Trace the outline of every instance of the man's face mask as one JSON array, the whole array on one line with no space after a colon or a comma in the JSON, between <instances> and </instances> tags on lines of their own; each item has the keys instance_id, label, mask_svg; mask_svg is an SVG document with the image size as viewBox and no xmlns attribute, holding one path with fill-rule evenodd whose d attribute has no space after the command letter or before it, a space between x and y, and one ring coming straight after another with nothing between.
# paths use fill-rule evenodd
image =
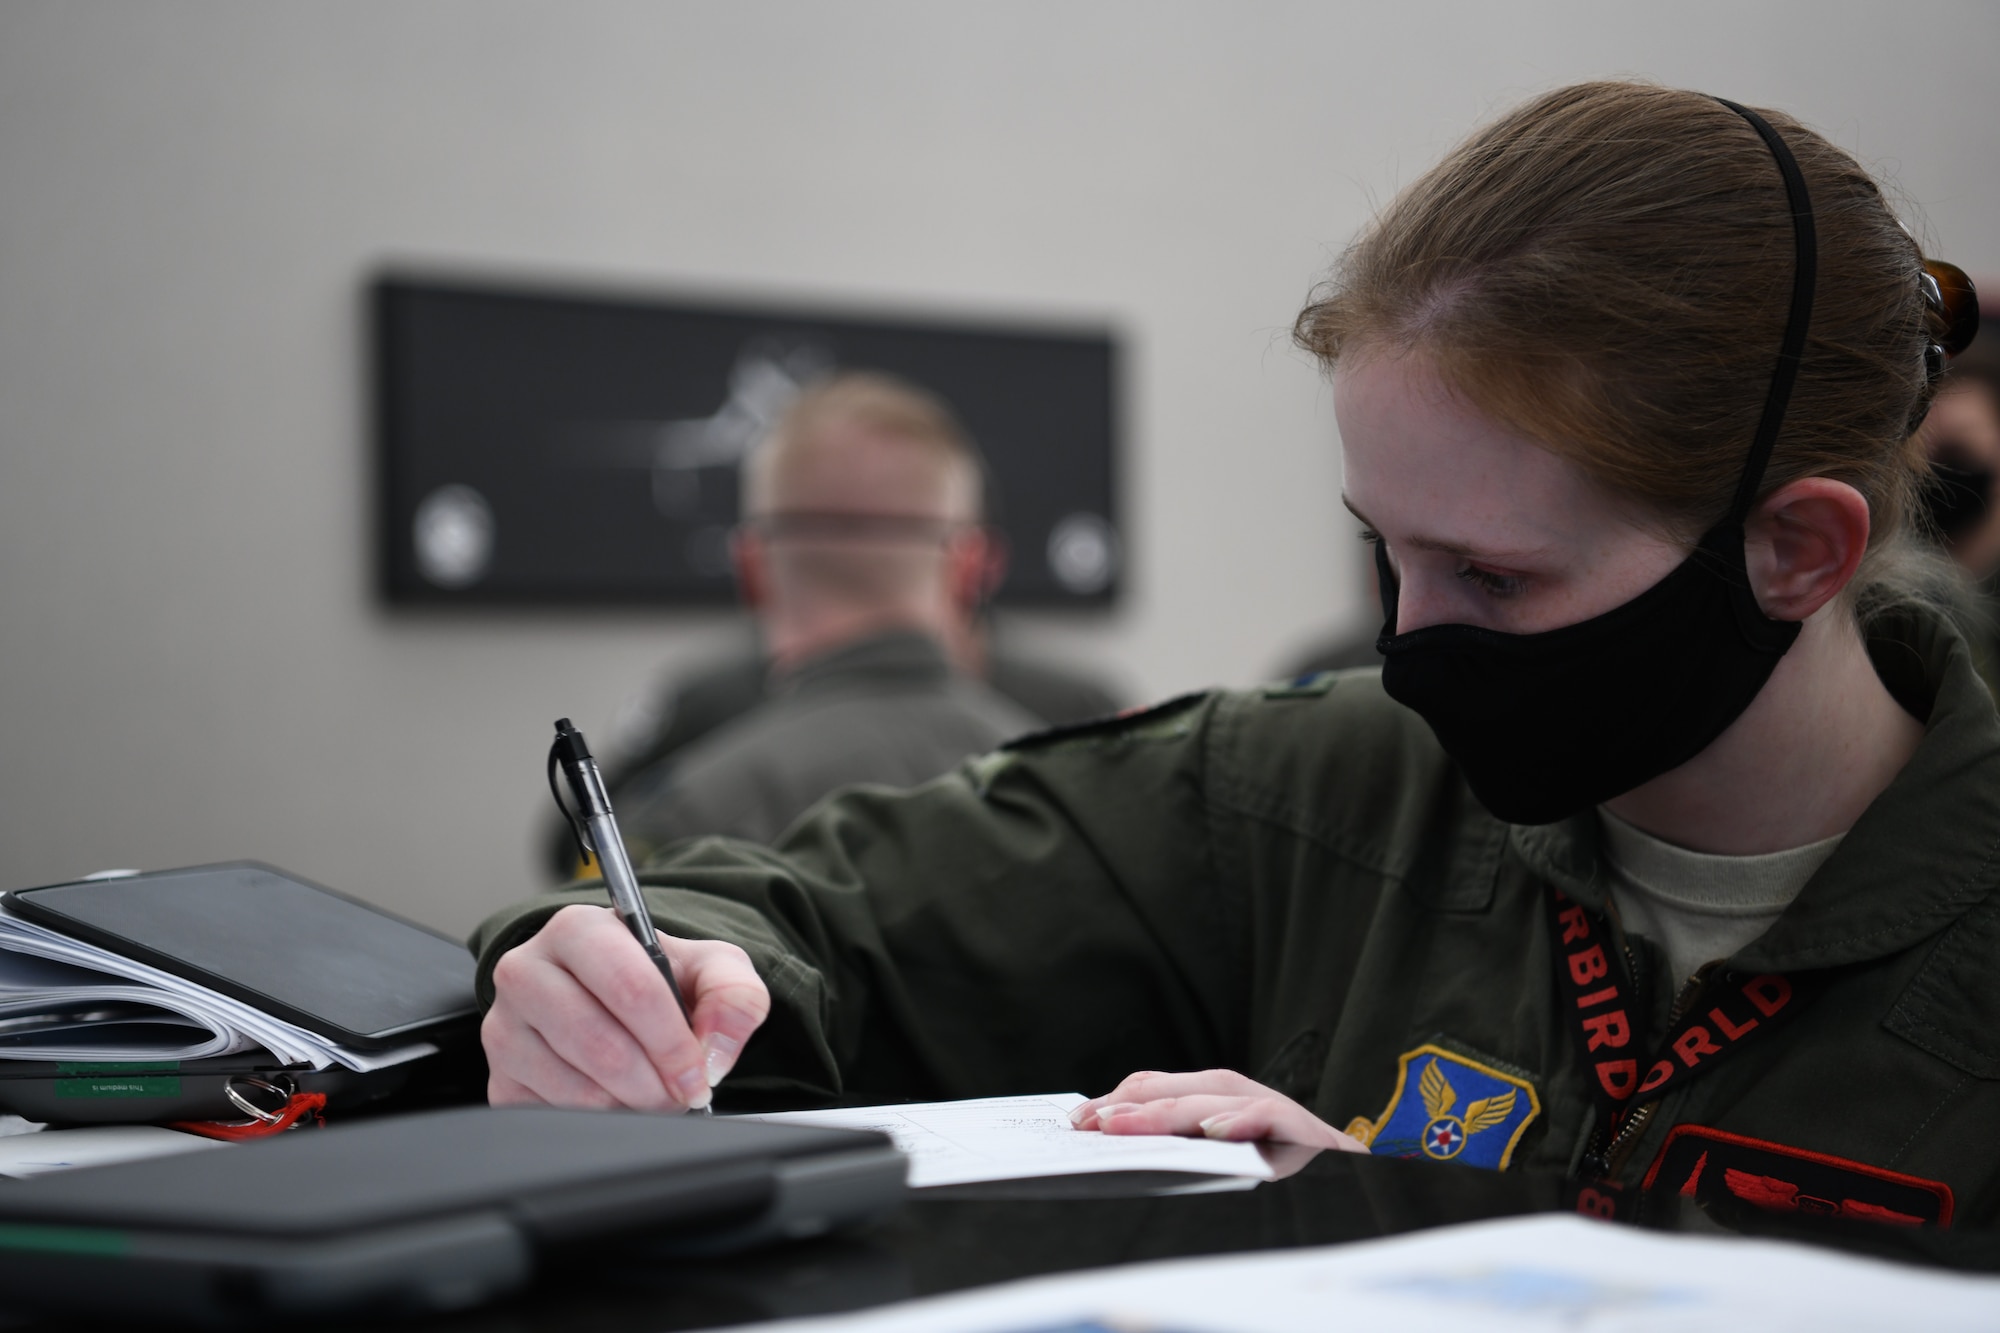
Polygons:
<instances>
[{"instance_id":1,"label":"man's face mask","mask_svg":"<svg viewBox=\"0 0 2000 1333\"><path fill-rule=\"evenodd\" d=\"M1687 762L1721 735L1750 705L1800 631L1799 623L1768 619L1756 603L1747 573L1744 528L1785 413L1803 350L1816 283L1817 237L1804 179L1783 139L1755 112L1726 101L1769 145L1783 176L1795 223L1796 263L1792 304L1767 402L1730 510L1680 566L1637 598L1587 621L1535 634L1508 634L1465 624L1428 626L1403 635L1396 632L1397 580L1382 544L1376 546L1386 624L1377 646L1384 655L1383 684L1388 693L1423 716L1485 807L1504 821L1526 824L1550 823L1584 811Z\"/></svg>"},{"instance_id":2,"label":"man's face mask","mask_svg":"<svg viewBox=\"0 0 2000 1333\"><path fill-rule=\"evenodd\" d=\"M1923 491L1923 499L1936 531L1947 542L1955 542L1981 525L1990 509L1995 478L1994 470L1973 463L1964 448L1947 443L1941 446L1931 464Z\"/></svg>"}]
</instances>

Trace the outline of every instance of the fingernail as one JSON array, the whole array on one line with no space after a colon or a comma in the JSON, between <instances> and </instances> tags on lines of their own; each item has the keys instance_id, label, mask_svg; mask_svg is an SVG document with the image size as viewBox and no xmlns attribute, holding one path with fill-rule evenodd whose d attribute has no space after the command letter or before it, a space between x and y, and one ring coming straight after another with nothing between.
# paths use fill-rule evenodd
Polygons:
<instances>
[{"instance_id":1,"label":"fingernail","mask_svg":"<svg viewBox=\"0 0 2000 1333\"><path fill-rule=\"evenodd\" d=\"M742 1044L732 1038L713 1032L704 1040L706 1078L711 1090L720 1083L732 1069L740 1053Z\"/></svg>"},{"instance_id":2,"label":"fingernail","mask_svg":"<svg viewBox=\"0 0 2000 1333\"><path fill-rule=\"evenodd\" d=\"M673 1079L673 1090L678 1100L689 1109L702 1109L709 1105L711 1098L710 1088L701 1068L690 1068Z\"/></svg>"},{"instance_id":3,"label":"fingernail","mask_svg":"<svg viewBox=\"0 0 2000 1333\"><path fill-rule=\"evenodd\" d=\"M1222 1113L1199 1122L1199 1126L1205 1137L1217 1139L1227 1138L1229 1129L1238 1121L1236 1114Z\"/></svg>"},{"instance_id":4,"label":"fingernail","mask_svg":"<svg viewBox=\"0 0 2000 1333\"><path fill-rule=\"evenodd\" d=\"M1086 1104L1074 1108L1068 1115L1073 1128L1080 1128L1093 1119L1096 1114L1096 1110Z\"/></svg>"},{"instance_id":5,"label":"fingernail","mask_svg":"<svg viewBox=\"0 0 2000 1333\"><path fill-rule=\"evenodd\" d=\"M1097 1108L1097 1115L1100 1123L1108 1119L1113 1119L1140 1109L1137 1103L1116 1103Z\"/></svg>"}]
</instances>

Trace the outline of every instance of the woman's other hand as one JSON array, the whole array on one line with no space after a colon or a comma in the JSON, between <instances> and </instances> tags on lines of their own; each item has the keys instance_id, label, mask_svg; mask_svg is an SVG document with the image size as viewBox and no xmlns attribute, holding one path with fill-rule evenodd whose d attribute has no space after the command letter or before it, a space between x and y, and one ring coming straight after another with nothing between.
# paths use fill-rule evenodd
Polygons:
<instances>
[{"instance_id":1,"label":"woman's other hand","mask_svg":"<svg viewBox=\"0 0 2000 1333\"><path fill-rule=\"evenodd\" d=\"M493 1105L540 1104L598 1109L678 1110L708 1106L712 1093L770 1010L770 995L742 948L723 942L658 937L692 1010L692 1031L651 959L610 908L573 904L555 913L535 936L501 956L493 971L495 998L480 1031L490 1068L489 1099Z\"/></svg>"},{"instance_id":2,"label":"woman's other hand","mask_svg":"<svg viewBox=\"0 0 2000 1333\"><path fill-rule=\"evenodd\" d=\"M1232 1070L1211 1070L1192 1073L1139 1072L1128 1076L1110 1093L1082 1103L1070 1115L1075 1128L1122 1135L1172 1135L1259 1143L1281 1176L1295 1172L1322 1149L1366 1153L1367 1146L1316 1117L1297 1102Z\"/></svg>"}]
</instances>

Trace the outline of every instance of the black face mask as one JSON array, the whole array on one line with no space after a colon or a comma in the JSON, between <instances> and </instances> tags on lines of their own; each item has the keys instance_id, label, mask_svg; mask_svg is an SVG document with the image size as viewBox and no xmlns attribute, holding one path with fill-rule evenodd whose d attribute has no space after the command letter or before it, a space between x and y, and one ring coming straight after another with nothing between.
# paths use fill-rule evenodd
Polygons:
<instances>
[{"instance_id":1,"label":"black face mask","mask_svg":"<svg viewBox=\"0 0 2000 1333\"><path fill-rule=\"evenodd\" d=\"M1390 695L1422 715L1486 808L1510 823L1546 824L1578 813L1680 766L1706 748L1746 710L1800 632L1799 623L1770 620L1755 603L1746 566L1744 527L1783 419L1805 341L1816 278L1816 233L1804 180L1790 152L1769 124L1749 109L1723 101L1755 128L1777 158L1793 213L1797 251L1794 289L1788 322L1767 402L1730 510L1680 566L1637 598L1592 619L1541 633L1509 634L1469 625L1439 625L1396 634L1397 581L1381 543L1375 549L1385 614L1383 686Z\"/></svg>"}]
</instances>

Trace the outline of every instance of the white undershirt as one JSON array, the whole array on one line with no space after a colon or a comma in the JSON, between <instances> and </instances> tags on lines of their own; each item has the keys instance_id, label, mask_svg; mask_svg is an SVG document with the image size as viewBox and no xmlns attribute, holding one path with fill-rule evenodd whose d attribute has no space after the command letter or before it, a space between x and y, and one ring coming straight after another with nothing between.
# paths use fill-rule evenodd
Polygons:
<instances>
[{"instance_id":1,"label":"white undershirt","mask_svg":"<svg viewBox=\"0 0 2000 1333\"><path fill-rule=\"evenodd\" d=\"M1664 950L1676 989L1704 964L1729 957L1769 928L1839 845L1845 834L1788 850L1744 857L1689 851L1649 835L1599 807L1604 855L1613 873L1611 895L1625 930L1645 937Z\"/></svg>"}]
</instances>

